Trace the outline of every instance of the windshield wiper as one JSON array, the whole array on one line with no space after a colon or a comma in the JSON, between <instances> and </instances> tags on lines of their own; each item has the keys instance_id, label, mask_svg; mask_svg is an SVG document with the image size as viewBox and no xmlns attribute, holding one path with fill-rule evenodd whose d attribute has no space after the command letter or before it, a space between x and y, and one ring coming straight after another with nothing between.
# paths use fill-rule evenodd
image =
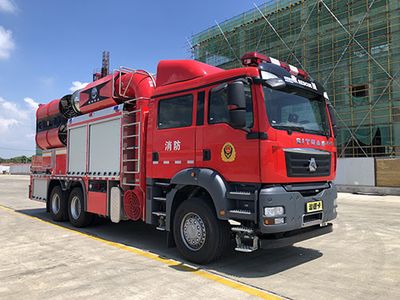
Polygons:
<instances>
[{"instance_id":1,"label":"windshield wiper","mask_svg":"<svg viewBox=\"0 0 400 300\"><path fill-rule=\"evenodd\" d=\"M305 132L305 128L301 126L295 126L279 125L273 125L274 128L278 129L287 130L288 134L290 134L293 132L291 131L296 131L304 133Z\"/></svg>"},{"instance_id":2,"label":"windshield wiper","mask_svg":"<svg viewBox=\"0 0 400 300\"><path fill-rule=\"evenodd\" d=\"M294 131L300 132L303 133L307 133L323 135L324 136L329 137L330 134L329 131L325 131L317 130L307 129L301 126L297 126L279 125L273 125L274 128L279 129L285 130L290 134Z\"/></svg>"},{"instance_id":3,"label":"windshield wiper","mask_svg":"<svg viewBox=\"0 0 400 300\"><path fill-rule=\"evenodd\" d=\"M321 135L328 137L330 136L330 132L326 130L319 130L305 129L305 132L308 133L313 133Z\"/></svg>"}]
</instances>

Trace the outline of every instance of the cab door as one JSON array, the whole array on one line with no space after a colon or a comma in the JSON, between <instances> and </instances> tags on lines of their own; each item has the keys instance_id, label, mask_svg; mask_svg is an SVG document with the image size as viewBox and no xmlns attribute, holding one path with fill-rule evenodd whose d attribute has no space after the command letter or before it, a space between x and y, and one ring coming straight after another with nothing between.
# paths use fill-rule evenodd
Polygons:
<instances>
[{"instance_id":1,"label":"cab door","mask_svg":"<svg viewBox=\"0 0 400 300\"><path fill-rule=\"evenodd\" d=\"M152 178L172 178L176 173L185 168L192 167L195 165L195 139L196 129L194 125L194 97L192 93L188 93L175 96L157 99L155 103L157 112L156 113L153 133L152 150Z\"/></svg>"},{"instance_id":2,"label":"cab door","mask_svg":"<svg viewBox=\"0 0 400 300\"><path fill-rule=\"evenodd\" d=\"M258 126L256 108L252 95L251 84L245 84L246 106L246 129L235 129L230 124L230 117L228 103L227 83L210 88L206 93L205 112L205 125L200 129L202 132L202 156L197 163L198 166L214 169L222 175L227 181L236 182L249 182L253 183L260 182L259 151Z\"/></svg>"}]
</instances>

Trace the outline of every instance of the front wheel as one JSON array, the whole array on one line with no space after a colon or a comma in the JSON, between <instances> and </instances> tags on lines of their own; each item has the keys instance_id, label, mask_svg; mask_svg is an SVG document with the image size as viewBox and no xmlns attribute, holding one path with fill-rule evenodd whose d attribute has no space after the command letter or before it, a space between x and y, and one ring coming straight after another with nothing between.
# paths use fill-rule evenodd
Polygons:
<instances>
[{"instance_id":1,"label":"front wheel","mask_svg":"<svg viewBox=\"0 0 400 300\"><path fill-rule=\"evenodd\" d=\"M191 198L180 205L177 210L174 219L173 229L175 242L179 251L187 260L201 264L205 264L217 259L221 256L228 247L230 239L230 235L229 222L218 220L213 207L200 198Z\"/></svg>"},{"instance_id":2,"label":"front wheel","mask_svg":"<svg viewBox=\"0 0 400 300\"><path fill-rule=\"evenodd\" d=\"M68 210L69 220L72 225L76 227L84 227L88 225L92 222L93 218L93 215L89 213L84 210L84 200L82 190L79 188L74 188L71 192L69 197L68 204Z\"/></svg>"}]
</instances>

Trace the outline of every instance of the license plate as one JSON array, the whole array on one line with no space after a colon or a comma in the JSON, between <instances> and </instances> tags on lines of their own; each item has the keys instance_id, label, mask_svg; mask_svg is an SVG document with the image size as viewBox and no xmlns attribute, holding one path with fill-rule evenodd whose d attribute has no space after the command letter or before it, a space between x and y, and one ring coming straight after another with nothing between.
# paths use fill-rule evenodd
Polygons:
<instances>
[{"instance_id":1,"label":"license plate","mask_svg":"<svg viewBox=\"0 0 400 300\"><path fill-rule=\"evenodd\" d=\"M323 210L323 206L322 201L315 201L311 202L307 202L306 205L306 212L309 213Z\"/></svg>"}]
</instances>

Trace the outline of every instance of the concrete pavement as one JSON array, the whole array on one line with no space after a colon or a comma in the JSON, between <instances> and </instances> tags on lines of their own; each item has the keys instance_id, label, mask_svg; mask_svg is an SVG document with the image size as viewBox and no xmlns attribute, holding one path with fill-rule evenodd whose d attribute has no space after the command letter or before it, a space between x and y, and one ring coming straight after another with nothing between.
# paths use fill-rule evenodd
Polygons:
<instances>
[{"instance_id":1,"label":"concrete pavement","mask_svg":"<svg viewBox=\"0 0 400 300\"><path fill-rule=\"evenodd\" d=\"M400 299L400 238L400 197L340 194L338 201L338 217L334 224L334 233L300 243L288 248L272 250L263 250L248 254L231 251L219 261L197 270L183 267L177 250L165 247L165 235L139 222L125 222L118 224L104 222L78 231L67 223L59 223L63 228L49 224L49 216L44 210L44 205L27 199L27 176L0 176L0 204L13 210L0 209L0 298L62 298L94 295L101 298L115 296L122 298L191 298L246 299L255 295L248 292L254 287L293 299L352 299L356 298L371 299ZM267 293L260 293L261 297L274 297ZM126 250L132 246L140 252ZM233 281L223 282L227 277Z\"/></svg>"}]
</instances>

